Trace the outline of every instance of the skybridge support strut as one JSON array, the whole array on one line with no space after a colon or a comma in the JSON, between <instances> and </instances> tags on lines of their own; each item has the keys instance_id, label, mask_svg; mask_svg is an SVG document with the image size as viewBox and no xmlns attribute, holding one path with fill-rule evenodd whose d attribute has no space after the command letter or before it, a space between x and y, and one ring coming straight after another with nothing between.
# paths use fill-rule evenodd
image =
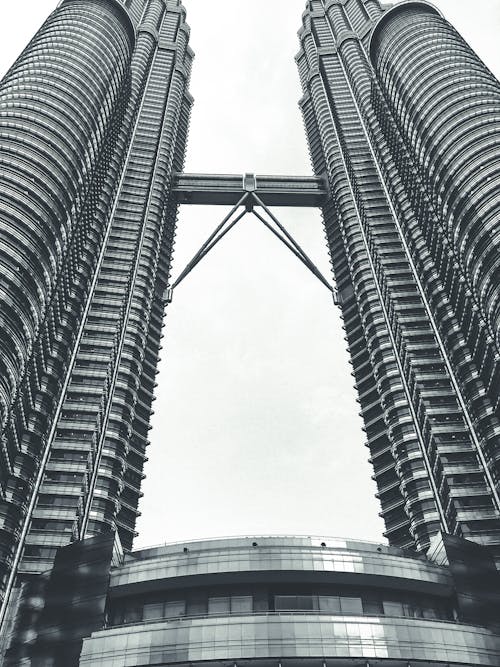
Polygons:
<instances>
[{"instance_id":1,"label":"skybridge support strut","mask_svg":"<svg viewBox=\"0 0 500 667\"><path fill-rule=\"evenodd\" d=\"M320 271L294 238L271 211L260 195L259 190L258 179L252 174L245 174L240 182L239 197L229 212L201 247L175 281L172 286L166 290L164 300L168 303L172 301L173 292L192 271L247 213L251 213L285 245L311 272L332 294L335 305L338 305L337 290ZM320 179L302 179L295 177L296 181L313 185L318 188L322 187ZM216 182L218 178L225 182L236 177L199 176L207 182L210 178ZM256 206L261 208L266 215L262 215L255 210ZM283 184L291 181L285 177L281 177ZM186 180L195 177L188 175L182 175ZM326 193L322 190L319 197L326 197ZM297 201L304 203L304 199L299 198ZM238 213L239 207L245 207ZM270 180L272 177L263 177ZM200 203L199 199L196 203Z\"/></svg>"},{"instance_id":2,"label":"skybridge support strut","mask_svg":"<svg viewBox=\"0 0 500 667\"><path fill-rule=\"evenodd\" d=\"M249 196L246 192L239 200L201 247L174 283L171 289L175 289L195 267L210 251L237 223L247 213L246 209L241 213L231 222L229 222L238 209L245 203Z\"/></svg>"}]
</instances>

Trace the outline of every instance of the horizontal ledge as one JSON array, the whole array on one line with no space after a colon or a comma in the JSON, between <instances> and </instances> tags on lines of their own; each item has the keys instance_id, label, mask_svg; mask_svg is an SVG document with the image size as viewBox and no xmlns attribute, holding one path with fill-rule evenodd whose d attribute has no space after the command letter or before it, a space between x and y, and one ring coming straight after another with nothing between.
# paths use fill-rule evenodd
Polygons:
<instances>
[{"instance_id":1,"label":"horizontal ledge","mask_svg":"<svg viewBox=\"0 0 500 667\"><path fill-rule=\"evenodd\" d=\"M486 628L434 620L396 617L324 616L310 614L299 617L294 615L277 617L253 616L234 618L214 617L187 621L162 621L114 627L95 632L84 640L80 666L102 664L104 655L110 663L128 665L204 665L260 665L267 667L300 665L300 658L308 659L304 664L313 667L336 665L340 667L403 667L414 665L444 667L470 664L493 667L498 665L499 638Z\"/></svg>"}]
</instances>

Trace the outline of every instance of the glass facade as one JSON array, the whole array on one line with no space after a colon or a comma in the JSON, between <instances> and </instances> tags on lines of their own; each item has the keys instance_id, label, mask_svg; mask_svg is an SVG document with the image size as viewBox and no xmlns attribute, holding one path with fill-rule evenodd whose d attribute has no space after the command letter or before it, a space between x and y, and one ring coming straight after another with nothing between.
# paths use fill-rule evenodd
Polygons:
<instances>
[{"instance_id":1,"label":"glass facade","mask_svg":"<svg viewBox=\"0 0 500 667\"><path fill-rule=\"evenodd\" d=\"M64 0L47 20L0 83L0 196L1 202L0 253L0 591L13 580L31 516L32 505L41 481L41 467L49 456L49 435L71 358L75 333L82 321L85 302L99 252L97 243L103 236L110 205L109 194L105 186L113 161L117 119L121 117L129 90L129 67L136 36L129 17L120 4L109 0ZM53 549L49 538L40 549Z\"/></svg>"},{"instance_id":2,"label":"glass facade","mask_svg":"<svg viewBox=\"0 0 500 667\"><path fill-rule=\"evenodd\" d=\"M186 543L185 547L188 552L180 551L175 545L134 552L133 557L126 557L123 566L113 573L113 583L118 586L138 585L142 582L153 582L176 577L197 577L202 576L216 578L220 572L232 572L235 576L248 570L274 572L274 578L278 578L288 571L301 570L314 572L321 577L328 573L336 573L340 579L350 574L357 575L393 577L403 582L419 579L420 585L428 591L449 587L450 583L446 570L435 566L432 562L421 559L417 553L410 553L406 559L401 559L399 549L349 540L335 539L290 538L286 540L280 538L264 537L257 540L256 547L248 549L248 538ZM203 545L203 550L198 548L199 544Z\"/></svg>"},{"instance_id":3,"label":"glass facade","mask_svg":"<svg viewBox=\"0 0 500 667\"><path fill-rule=\"evenodd\" d=\"M114 204L87 305L86 320L82 323L79 343L51 444L51 450L26 546L22 568L24 572L42 571L48 566L55 546L66 543L74 533L91 535L117 527L124 548L132 548L146 451L164 309L163 294L167 284L171 249L177 209L168 197L171 170L181 169L190 101L186 91L191 55L187 48L188 30L184 21L184 11L178 2L151 1L146 4L137 31L137 42L130 66L131 94L121 135L121 144L126 148L119 180L115 182ZM54 489L65 501L52 501Z\"/></svg>"},{"instance_id":4,"label":"glass facade","mask_svg":"<svg viewBox=\"0 0 500 667\"><path fill-rule=\"evenodd\" d=\"M180 0L132 0L124 4L117 0L64 0L47 20L0 84L1 184L0 285L0 589L11 590L17 573L25 578L49 570L58 548L79 538L117 529L124 549L132 549L152 406L177 208L170 191L174 172L182 171L192 99L187 90L193 54L188 47L189 30Z\"/></svg>"},{"instance_id":5,"label":"glass facade","mask_svg":"<svg viewBox=\"0 0 500 667\"><path fill-rule=\"evenodd\" d=\"M407 667L414 663L425 667L499 665L500 637L492 623L500 607L491 608L489 622L479 623L471 617L470 601L482 591L471 584L477 560L484 560L483 547L455 539L444 541L438 552L447 551L450 565L440 565L405 551L366 543L287 537L263 537L193 542L134 552L112 561L113 541L102 536L61 549L48 585L25 589L14 635L18 639L8 652L6 665L15 665L19 655L34 654L52 636L51 651L70 650L65 667L96 664L105 666L151 665L242 662L258 665L334 665L338 667L367 666ZM345 566L339 571L314 569L314 555L319 557L327 550L344 557ZM390 556L394 568L355 571L346 564ZM37 606L43 610L28 636L18 630ZM482 574L492 589L498 586L498 574L483 564ZM279 572L271 566L279 555L287 567ZM188 563L199 564L199 575L189 574ZM65 577L69 572L80 573L69 586ZM460 602L466 579L468 603ZM294 551L305 556L288 562ZM438 573L434 582L429 581L429 570ZM170 562L178 569L164 573ZM472 560L466 556L471 547L474 552ZM74 609L79 600L87 606ZM68 628L72 628L72 640L68 640ZM177 567L184 560L184 570Z\"/></svg>"},{"instance_id":6,"label":"glass facade","mask_svg":"<svg viewBox=\"0 0 500 667\"><path fill-rule=\"evenodd\" d=\"M193 542L122 554L112 533L106 534L59 549L53 570L23 585L12 621L12 639L2 664L12 667L22 664L43 664L68 667L96 664L111 667L211 663L298 667L335 667L407 667L414 664L423 667L497 667L500 657L500 599L491 597L485 616L486 590L500 590L499 575L484 547L445 535L435 547L433 561L402 550L365 543L302 537L262 537ZM287 561L294 551L320 556L326 549L345 556L342 570L315 570L312 557ZM394 567L371 572L349 568L347 563L390 555ZM200 564L199 575L188 574L189 568L165 574L164 564L183 562ZM271 552L288 566L280 571L272 568ZM440 575L434 583L428 579L431 569ZM219 567L206 568L210 561Z\"/></svg>"},{"instance_id":7,"label":"glass facade","mask_svg":"<svg viewBox=\"0 0 500 667\"><path fill-rule=\"evenodd\" d=\"M185 11L179 0L62 0L0 84L0 590L3 595L0 623L9 612L0 651L7 650L5 664L123 666L258 661L265 667L294 667L309 662L316 667L496 666L500 663L500 582L494 559L500 564L500 335L498 147L494 133L500 110L500 85L446 20L426 2L410 1L391 8L375 0L306 0L297 59L304 95L301 101L315 177L245 176L270 205L321 205L348 345L389 546L326 538L259 537L208 541L158 547L131 553L146 455L178 203L234 204L241 196L241 177L182 173L192 101L188 89L192 61Z\"/></svg>"},{"instance_id":8,"label":"glass facade","mask_svg":"<svg viewBox=\"0 0 500 667\"><path fill-rule=\"evenodd\" d=\"M323 211L351 360L389 543L425 551L439 530L498 548L500 544L498 359L499 355L495 304L498 288L494 219L498 219L496 172L499 156L490 119L496 118L499 84L451 26L426 2L406 2L391 9L374 1L309 0L304 16L297 59L304 95L301 101L315 173L327 174L331 197Z\"/></svg>"},{"instance_id":9,"label":"glass facade","mask_svg":"<svg viewBox=\"0 0 500 667\"><path fill-rule=\"evenodd\" d=\"M454 620L453 609L440 599L409 594L389 596L379 591L369 594L354 590L345 589L340 595L335 588L335 594L327 594L328 586L323 587L323 592L311 594L303 590L298 594L292 594L302 587L295 586L267 587L262 586L257 590L242 587L234 592L230 589L197 590L195 596L184 592L167 595L156 594L146 599L143 595L138 598L131 597L112 604L109 613L109 625L114 626L133 624L138 622L187 617L241 615L269 613L280 614L286 612L352 615L367 615ZM279 594L275 592L278 587Z\"/></svg>"},{"instance_id":10,"label":"glass facade","mask_svg":"<svg viewBox=\"0 0 500 667\"><path fill-rule=\"evenodd\" d=\"M413 658L427 667L446 665L482 666L498 666L499 641L486 630L479 628L468 628L436 621L368 619L307 615L302 617L250 618L223 618L172 622L113 629L97 633L89 640L85 640L80 661L81 666L108 667L114 664L124 667L139 665L162 665L176 663L239 661L256 665L260 662L277 665L300 659L302 664L312 665L324 663L345 667L358 663L364 666L372 660L374 665L387 663L392 666L406 667Z\"/></svg>"},{"instance_id":11,"label":"glass facade","mask_svg":"<svg viewBox=\"0 0 500 667\"><path fill-rule=\"evenodd\" d=\"M418 211L425 226L427 249L437 268L449 307L460 327L461 340L443 323L447 348L454 361L463 394L469 404L477 404L474 417L479 437L471 455L456 437L443 463L454 471L450 491L458 518L464 523L466 532L476 540L496 545L500 539L498 518L499 496L498 400L500 385L498 345L499 338L498 317L498 168L500 160L496 139L500 98L500 85L468 45L436 10L425 3L413 3L386 13L375 29L370 45L371 60L381 86L375 98L376 112L395 158L395 165L413 206Z\"/></svg>"}]
</instances>

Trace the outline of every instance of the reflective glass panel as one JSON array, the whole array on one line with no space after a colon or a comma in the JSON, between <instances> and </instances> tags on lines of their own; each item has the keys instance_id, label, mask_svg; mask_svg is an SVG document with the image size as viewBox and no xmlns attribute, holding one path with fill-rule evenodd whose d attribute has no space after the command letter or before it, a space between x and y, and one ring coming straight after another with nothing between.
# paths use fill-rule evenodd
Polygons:
<instances>
[{"instance_id":1,"label":"reflective glass panel","mask_svg":"<svg viewBox=\"0 0 500 667\"><path fill-rule=\"evenodd\" d=\"M208 614L230 614L230 597L214 597L208 599Z\"/></svg>"},{"instance_id":2,"label":"reflective glass panel","mask_svg":"<svg viewBox=\"0 0 500 667\"><path fill-rule=\"evenodd\" d=\"M168 618L176 617L185 615L186 611L186 606L185 601L173 601L165 603L165 617Z\"/></svg>"},{"instance_id":3,"label":"reflective glass panel","mask_svg":"<svg viewBox=\"0 0 500 667\"><path fill-rule=\"evenodd\" d=\"M251 596L231 596L231 613L251 613L253 610L253 600Z\"/></svg>"},{"instance_id":4,"label":"reflective glass panel","mask_svg":"<svg viewBox=\"0 0 500 667\"><path fill-rule=\"evenodd\" d=\"M164 617L164 607L163 603L152 603L144 605L143 616L143 620L151 620L160 619Z\"/></svg>"},{"instance_id":5,"label":"reflective glass panel","mask_svg":"<svg viewBox=\"0 0 500 667\"><path fill-rule=\"evenodd\" d=\"M361 598L351 598L343 597L340 598L341 612L347 614L362 614L363 610Z\"/></svg>"},{"instance_id":6,"label":"reflective glass panel","mask_svg":"<svg viewBox=\"0 0 500 667\"><path fill-rule=\"evenodd\" d=\"M341 609L340 604L340 600L338 596L319 596L319 608L322 612L333 614L340 613Z\"/></svg>"}]
</instances>

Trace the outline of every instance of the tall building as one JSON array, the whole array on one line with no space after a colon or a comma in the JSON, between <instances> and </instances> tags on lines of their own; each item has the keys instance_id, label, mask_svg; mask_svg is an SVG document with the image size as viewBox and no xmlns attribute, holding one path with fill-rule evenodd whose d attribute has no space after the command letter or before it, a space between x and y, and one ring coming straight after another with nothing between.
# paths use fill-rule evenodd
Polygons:
<instances>
[{"instance_id":1,"label":"tall building","mask_svg":"<svg viewBox=\"0 0 500 667\"><path fill-rule=\"evenodd\" d=\"M426 2L405 2L390 8L374 0L310 0L307 5L300 37L302 47L297 59L305 96L301 101L315 173L327 176L331 197L323 212L354 375L389 543L425 551L438 531L464 537L495 549L500 558L500 469L498 281L498 196L500 156L498 141L500 85L477 56L436 9Z\"/></svg>"},{"instance_id":2,"label":"tall building","mask_svg":"<svg viewBox=\"0 0 500 667\"><path fill-rule=\"evenodd\" d=\"M6 630L0 643L8 665L154 665L249 661L291 667L307 659L324 667L497 665L500 658L499 612L500 514L499 330L498 212L500 85L435 8L425 2L407 2L391 7L374 0L307 0L297 59L304 93L301 103L316 177L233 176L182 174L192 98L187 91L192 58L181 0L62 0L0 84L0 551L0 579ZM169 271L178 204L232 204L233 210L184 272L188 272L225 233L224 224L242 207L241 217L259 207L270 216L276 234L333 292L341 308L389 546L304 538L261 538L182 545L132 553L165 306L170 297ZM270 211L271 205L322 206L337 287L334 291Z\"/></svg>"},{"instance_id":3,"label":"tall building","mask_svg":"<svg viewBox=\"0 0 500 667\"><path fill-rule=\"evenodd\" d=\"M0 416L1 420L0 589L11 585L16 574L33 575L50 568L57 548L81 537L117 528L124 549L132 548L146 451L176 213L169 186L173 172L182 170L191 100L187 88L192 58L184 10L178 0L104 0L62 0L4 78L0 87Z\"/></svg>"}]
</instances>

